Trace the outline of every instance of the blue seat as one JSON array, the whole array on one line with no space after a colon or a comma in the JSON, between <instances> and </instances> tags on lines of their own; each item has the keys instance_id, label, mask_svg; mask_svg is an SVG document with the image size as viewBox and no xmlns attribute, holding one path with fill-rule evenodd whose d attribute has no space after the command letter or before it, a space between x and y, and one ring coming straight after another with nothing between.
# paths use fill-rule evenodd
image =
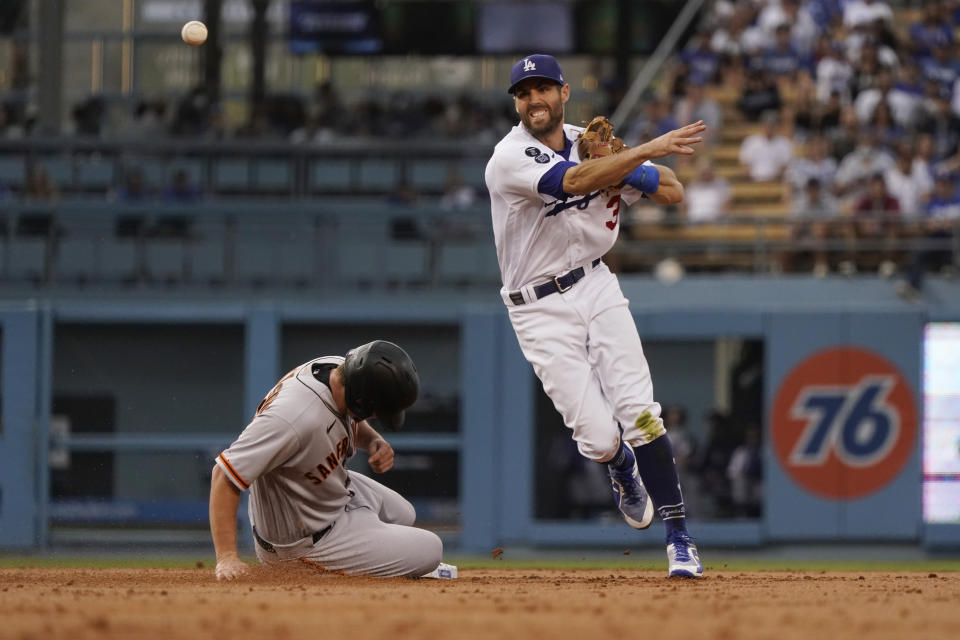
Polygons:
<instances>
[{"instance_id":1,"label":"blue seat","mask_svg":"<svg viewBox=\"0 0 960 640\"><path fill-rule=\"evenodd\" d=\"M25 157L5 155L0 157L0 185L17 189L21 187L25 181L26 175Z\"/></svg>"},{"instance_id":2,"label":"blue seat","mask_svg":"<svg viewBox=\"0 0 960 640\"><path fill-rule=\"evenodd\" d=\"M215 189L236 190L247 190L250 186L250 162L246 160L221 159L215 162L213 180Z\"/></svg>"},{"instance_id":3,"label":"blue seat","mask_svg":"<svg viewBox=\"0 0 960 640\"><path fill-rule=\"evenodd\" d=\"M278 246L283 246L278 256L278 261L279 276L282 281L299 285L308 285L323 277L325 266L322 261L327 257L317 249L315 238L314 229L308 222L293 222L284 230L278 239Z\"/></svg>"},{"instance_id":4,"label":"blue seat","mask_svg":"<svg viewBox=\"0 0 960 640\"><path fill-rule=\"evenodd\" d=\"M154 281L180 281L184 280L186 251L184 240L172 238L151 238L146 243L144 248L145 254L145 267L147 276Z\"/></svg>"},{"instance_id":5,"label":"blue seat","mask_svg":"<svg viewBox=\"0 0 960 640\"><path fill-rule=\"evenodd\" d=\"M40 163L54 183L62 187L70 187L73 183L73 162L70 158L55 157L53 158L44 158Z\"/></svg>"},{"instance_id":6,"label":"blue seat","mask_svg":"<svg viewBox=\"0 0 960 640\"><path fill-rule=\"evenodd\" d=\"M455 282L476 280L479 262L479 254L477 245L464 245L456 244L442 246L439 253L438 263L439 277L441 281L446 282L454 281Z\"/></svg>"},{"instance_id":7,"label":"blue seat","mask_svg":"<svg viewBox=\"0 0 960 640\"><path fill-rule=\"evenodd\" d=\"M190 183L198 188L204 185L204 171L203 164L198 160L176 159L170 160L159 158L146 158L137 164L142 171L147 185L161 192L171 183L174 174L181 169L186 172Z\"/></svg>"},{"instance_id":8,"label":"blue seat","mask_svg":"<svg viewBox=\"0 0 960 640\"><path fill-rule=\"evenodd\" d=\"M388 242L388 224L386 218L362 218L341 220L336 233L336 241L332 249L335 256L334 263L336 267L335 279L340 282L356 284L361 283L380 283L385 279L387 266L385 252L383 248Z\"/></svg>"},{"instance_id":9,"label":"blue seat","mask_svg":"<svg viewBox=\"0 0 960 640\"><path fill-rule=\"evenodd\" d=\"M168 183L166 162L153 158L146 158L138 166L142 171L146 184L154 188L160 188L165 187Z\"/></svg>"},{"instance_id":10,"label":"blue seat","mask_svg":"<svg viewBox=\"0 0 960 640\"><path fill-rule=\"evenodd\" d=\"M493 283L499 281L500 273L495 249L492 243L478 242L466 244L451 244L445 245L439 250L438 265L439 277L442 282Z\"/></svg>"},{"instance_id":11,"label":"blue seat","mask_svg":"<svg viewBox=\"0 0 960 640\"><path fill-rule=\"evenodd\" d=\"M54 264L54 278L59 281L80 280L92 280L97 272L96 253L97 238L89 234L82 235L69 235L60 239L57 246L56 257Z\"/></svg>"},{"instance_id":12,"label":"blue seat","mask_svg":"<svg viewBox=\"0 0 960 640\"><path fill-rule=\"evenodd\" d=\"M114 184L115 178L114 164L111 162L107 162L84 159L76 162L77 176L77 184L80 188L105 190L109 188Z\"/></svg>"},{"instance_id":13,"label":"blue seat","mask_svg":"<svg viewBox=\"0 0 960 640\"><path fill-rule=\"evenodd\" d=\"M485 176L485 172L487 161L482 159L469 159L461 162L459 170L459 174L464 183L470 186L480 189L486 189Z\"/></svg>"},{"instance_id":14,"label":"blue seat","mask_svg":"<svg viewBox=\"0 0 960 640\"><path fill-rule=\"evenodd\" d=\"M204 184L204 167L202 161L198 160L186 159L179 158L171 161L166 165L165 177L161 184L163 186L167 186L171 181L173 176L177 171L182 170L186 172L191 184L198 187Z\"/></svg>"},{"instance_id":15,"label":"blue seat","mask_svg":"<svg viewBox=\"0 0 960 640\"><path fill-rule=\"evenodd\" d=\"M265 284L276 280L278 265L275 254L287 250L283 247L279 247L275 241L276 229L275 225L261 224L252 221L240 220L237 225L233 249L234 258L232 276L235 281L242 284Z\"/></svg>"},{"instance_id":16,"label":"blue seat","mask_svg":"<svg viewBox=\"0 0 960 640\"><path fill-rule=\"evenodd\" d=\"M385 274L388 280L402 283L413 283L425 281L427 277L427 248L424 242L417 241L393 242L386 247L386 269Z\"/></svg>"},{"instance_id":17,"label":"blue seat","mask_svg":"<svg viewBox=\"0 0 960 640\"><path fill-rule=\"evenodd\" d=\"M484 277L486 282L502 284L502 276L495 247L492 240L486 244L481 251L480 262L480 272Z\"/></svg>"},{"instance_id":18,"label":"blue seat","mask_svg":"<svg viewBox=\"0 0 960 640\"><path fill-rule=\"evenodd\" d=\"M371 284L382 282L384 274L381 264L383 256L372 243L353 239L339 243L336 249L336 281L352 284Z\"/></svg>"},{"instance_id":19,"label":"blue seat","mask_svg":"<svg viewBox=\"0 0 960 640\"><path fill-rule=\"evenodd\" d=\"M97 272L99 277L109 281L125 281L137 279L139 275L138 257L136 243L132 238L116 238L111 232L102 235L98 238L97 249Z\"/></svg>"},{"instance_id":20,"label":"blue seat","mask_svg":"<svg viewBox=\"0 0 960 640\"><path fill-rule=\"evenodd\" d=\"M359 190L392 191L399 179L399 170L396 161L375 159L368 159L360 162L359 169Z\"/></svg>"},{"instance_id":21,"label":"blue seat","mask_svg":"<svg viewBox=\"0 0 960 640\"><path fill-rule=\"evenodd\" d=\"M410 180L411 184L415 189L431 191L441 191L445 188L449 169L449 165L446 161L440 160L420 160L413 163L410 168Z\"/></svg>"},{"instance_id":22,"label":"blue seat","mask_svg":"<svg viewBox=\"0 0 960 640\"><path fill-rule=\"evenodd\" d=\"M8 249L8 277L12 280L27 280L40 281L45 278L47 249L47 239L42 237L22 236L13 236L10 241Z\"/></svg>"},{"instance_id":23,"label":"blue seat","mask_svg":"<svg viewBox=\"0 0 960 640\"><path fill-rule=\"evenodd\" d=\"M261 239L246 237L237 237L234 247L233 277L235 282L243 284L264 284L272 281L276 270L274 264L274 250L265 246Z\"/></svg>"},{"instance_id":24,"label":"blue seat","mask_svg":"<svg viewBox=\"0 0 960 640\"><path fill-rule=\"evenodd\" d=\"M347 161L320 160L312 163L310 169L310 191L348 191L351 186L351 164Z\"/></svg>"},{"instance_id":25,"label":"blue seat","mask_svg":"<svg viewBox=\"0 0 960 640\"><path fill-rule=\"evenodd\" d=\"M204 284L221 283L225 281L225 225L221 219L207 216L198 216L192 227L192 238L188 245L190 279L195 282Z\"/></svg>"},{"instance_id":26,"label":"blue seat","mask_svg":"<svg viewBox=\"0 0 960 640\"><path fill-rule=\"evenodd\" d=\"M255 168L255 183L258 189L276 191L289 189L292 185L292 168L290 162L283 160L261 160L256 163Z\"/></svg>"}]
</instances>

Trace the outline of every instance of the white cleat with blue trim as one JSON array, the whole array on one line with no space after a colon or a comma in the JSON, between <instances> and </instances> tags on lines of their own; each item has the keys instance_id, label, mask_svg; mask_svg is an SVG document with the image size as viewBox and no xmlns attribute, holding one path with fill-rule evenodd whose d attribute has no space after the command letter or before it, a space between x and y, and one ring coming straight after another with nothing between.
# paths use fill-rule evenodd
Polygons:
<instances>
[{"instance_id":1,"label":"white cleat with blue trim","mask_svg":"<svg viewBox=\"0 0 960 640\"><path fill-rule=\"evenodd\" d=\"M615 501L625 520L630 526L636 529L647 529L653 521L655 511L654 506L641 480L634 455L628 446L624 448L627 453L628 467L629 472L618 472L608 466Z\"/></svg>"},{"instance_id":2,"label":"white cleat with blue trim","mask_svg":"<svg viewBox=\"0 0 960 640\"><path fill-rule=\"evenodd\" d=\"M669 577L675 577L698 578L702 576L703 568L695 543L689 534L681 532L671 535L668 539L667 552L669 567Z\"/></svg>"}]
</instances>

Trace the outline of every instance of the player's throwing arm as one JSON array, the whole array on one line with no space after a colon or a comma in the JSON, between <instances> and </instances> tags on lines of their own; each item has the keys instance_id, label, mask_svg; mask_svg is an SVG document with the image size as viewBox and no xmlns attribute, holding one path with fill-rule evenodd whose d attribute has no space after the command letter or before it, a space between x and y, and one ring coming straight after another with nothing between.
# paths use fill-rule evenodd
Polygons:
<instances>
[{"instance_id":1,"label":"player's throwing arm","mask_svg":"<svg viewBox=\"0 0 960 640\"><path fill-rule=\"evenodd\" d=\"M667 133L644 144L630 148L624 148L621 152L579 163L566 171L563 181L563 190L567 193L578 195L587 195L598 189L623 182L632 173L648 161L673 154L690 155L694 153L694 145L703 141L702 134L707 128L703 121L698 121Z\"/></svg>"}]
</instances>

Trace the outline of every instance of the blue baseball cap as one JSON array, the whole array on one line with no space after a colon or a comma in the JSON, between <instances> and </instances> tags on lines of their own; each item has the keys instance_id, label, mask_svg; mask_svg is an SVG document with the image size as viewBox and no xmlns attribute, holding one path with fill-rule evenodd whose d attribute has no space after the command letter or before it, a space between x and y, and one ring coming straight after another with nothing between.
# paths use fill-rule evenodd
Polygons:
<instances>
[{"instance_id":1,"label":"blue baseball cap","mask_svg":"<svg viewBox=\"0 0 960 640\"><path fill-rule=\"evenodd\" d=\"M533 54L518 61L511 69L509 93L513 94L516 85L527 78L544 78L549 79L561 85L565 83L560 65L554 57L544 54Z\"/></svg>"}]
</instances>

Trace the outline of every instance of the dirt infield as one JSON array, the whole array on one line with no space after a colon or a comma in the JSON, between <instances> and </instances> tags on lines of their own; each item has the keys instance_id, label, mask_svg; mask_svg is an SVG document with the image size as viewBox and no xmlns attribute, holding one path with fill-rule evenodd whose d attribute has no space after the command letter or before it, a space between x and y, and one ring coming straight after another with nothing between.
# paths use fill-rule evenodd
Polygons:
<instances>
[{"instance_id":1,"label":"dirt infield","mask_svg":"<svg viewBox=\"0 0 960 640\"><path fill-rule=\"evenodd\" d=\"M577 570L462 570L458 581L349 578L322 574L300 566L279 573L257 567L251 577L235 583L216 583L211 568L190 569L0 569L0 638L20 640L106 638L257 638L329 638L398 640L402 638L629 638L666 637L732 639L766 639L868 637L872 640L891 638L950 638L960 629L960 573L873 573L736 572L710 571L703 580L667 580L660 572Z\"/></svg>"}]
</instances>

